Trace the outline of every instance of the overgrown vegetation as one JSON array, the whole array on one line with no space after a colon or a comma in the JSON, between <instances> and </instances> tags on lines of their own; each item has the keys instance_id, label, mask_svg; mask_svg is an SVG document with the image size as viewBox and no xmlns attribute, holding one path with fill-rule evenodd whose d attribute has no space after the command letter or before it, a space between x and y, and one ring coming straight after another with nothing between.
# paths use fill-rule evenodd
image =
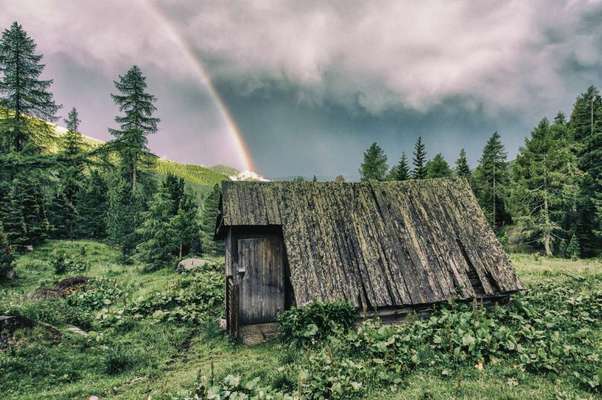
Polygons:
<instances>
[{"instance_id":1,"label":"overgrown vegetation","mask_svg":"<svg viewBox=\"0 0 602 400\"><path fill-rule=\"evenodd\" d=\"M602 266L597 262L571 261L524 255L512 257L521 277L530 289L506 306L487 308L471 304L448 304L427 319L412 319L406 324L386 327L374 322L360 324L358 329L350 329L356 316L346 304L317 304L283 313L283 340L249 348L232 342L216 326L223 309L223 280L218 261L183 274L163 269L150 273L144 271L144 264L122 265L117 249L92 241L52 241L16 259L17 282L0 287L0 314L20 315L53 326L62 333L59 337L43 323L0 333L0 385L5 399L45 398L52 399L85 398L91 395L115 399L137 399L152 395L152 399L219 398L236 398L241 394L271 398L325 398L436 399L481 397L511 399L534 398L585 399L598 397L601 347ZM58 253L70 259L86 258L87 270L56 275L52 263ZM72 331L72 326L80 328L86 335Z\"/></svg>"},{"instance_id":2,"label":"overgrown vegetation","mask_svg":"<svg viewBox=\"0 0 602 400\"><path fill-rule=\"evenodd\" d=\"M280 334L283 342L295 346L304 346L314 344L327 337L335 333L343 333L352 327L357 318L357 314L354 308L350 305L346 303L321 303L317 302L303 307L296 307L279 314Z\"/></svg>"}]
</instances>

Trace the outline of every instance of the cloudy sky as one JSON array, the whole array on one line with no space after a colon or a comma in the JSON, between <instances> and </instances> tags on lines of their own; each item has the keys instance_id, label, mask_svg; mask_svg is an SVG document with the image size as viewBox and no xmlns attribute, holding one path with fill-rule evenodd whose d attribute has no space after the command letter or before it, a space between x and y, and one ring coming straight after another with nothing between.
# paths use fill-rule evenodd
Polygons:
<instances>
[{"instance_id":1,"label":"cloudy sky","mask_svg":"<svg viewBox=\"0 0 602 400\"><path fill-rule=\"evenodd\" d=\"M5 27L17 19L34 38L47 66L46 76L55 79L54 94L66 109L76 105L83 121L82 132L106 140L116 111L109 94L114 91L113 80L136 63L148 77L149 90L158 97L160 131L150 139L151 149L158 155L183 162L231 165L245 170L248 166L235 131L239 131L253 164L253 168L270 177L305 175L356 177L363 150L374 140L382 145L393 164L403 151L410 153L417 136L422 135L431 156L440 151L451 162L463 146L474 165L486 139L494 131L499 131L512 157L532 127L542 116L553 116L559 109L568 113L576 95L592 84L602 86L602 1L488 1L417 1L284 1L268 0L244 1L0 0L0 26Z\"/></svg>"}]
</instances>

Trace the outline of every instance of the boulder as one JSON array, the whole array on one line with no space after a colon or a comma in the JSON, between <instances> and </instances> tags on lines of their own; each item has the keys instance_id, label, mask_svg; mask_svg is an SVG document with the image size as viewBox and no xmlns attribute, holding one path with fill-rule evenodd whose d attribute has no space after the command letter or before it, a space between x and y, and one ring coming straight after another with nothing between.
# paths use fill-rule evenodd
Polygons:
<instances>
[{"instance_id":1,"label":"boulder","mask_svg":"<svg viewBox=\"0 0 602 400\"><path fill-rule=\"evenodd\" d=\"M207 260L200 258L187 258L180 261L176 267L176 271L180 273L185 272L189 272L194 270L203 268L211 264L211 262Z\"/></svg>"}]
</instances>

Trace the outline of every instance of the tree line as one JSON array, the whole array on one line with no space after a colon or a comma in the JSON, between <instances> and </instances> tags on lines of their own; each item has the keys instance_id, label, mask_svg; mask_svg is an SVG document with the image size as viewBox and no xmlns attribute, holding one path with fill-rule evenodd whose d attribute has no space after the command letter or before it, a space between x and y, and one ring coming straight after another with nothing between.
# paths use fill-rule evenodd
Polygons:
<instances>
[{"instance_id":1,"label":"tree line","mask_svg":"<svg viewBox=\"0 0 602 400\"><path fill-rule=\"evenodd\" d=\"M602 100L598 89L592 86L576 98L569 119L561 111L551 120L544 118L533 128L514 160L509 160L500 136L496 131L489 137L474 171L470 169L465 150L461 149L454 166L450 166L440 152L429 161L423 140L419 137L414 147L411 163L404 152L393 167L389 168L385 151L375 142L366 151L359 171L362 180L397 181L412 179L438 178L455 176L467 179L490 224L507 244L521 248L564 257L597 256L602 253Z\"/></svg>"},{"instance_id":2,"label":"tree line","mask_svg":"<svg viewBox=\"0 0 602 400\"><path fill-rule=\"evenodd\" d=\"M217 211L219 188L215 186L200 211L193 193L180 178L170 175L160 182L153 169L156 158L148 149L148 136L157 132L160 120L156 116L156 97L148 91L146 78L138 66L133 66L115 80L115 92L110 96L120 112L115 118L116 127L108 130L114 139L100 146L89 146L79 131L80 119L76 107L71 108L64 121L67 129L66 134L57 136L53 125L62 106L57 104L51 91L53 81L40 78L45 66L33 40L19 23L15 22L3 31L0 42L0 279L11 274L15 251L21 251L51 238L106 240L120 247L124 260L140 259L150 268L157 268L187 254L214 253L219 250L212 240L212 231Z\"/></svg>"}]
</instances>

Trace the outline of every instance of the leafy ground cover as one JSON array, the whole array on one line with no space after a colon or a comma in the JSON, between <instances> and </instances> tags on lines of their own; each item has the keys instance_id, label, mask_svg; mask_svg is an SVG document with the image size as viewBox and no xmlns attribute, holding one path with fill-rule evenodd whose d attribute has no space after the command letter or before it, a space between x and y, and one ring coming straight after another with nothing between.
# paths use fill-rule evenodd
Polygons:
<instances>
[{"instance_id":1,"label":"leafy ground cover","mask_svg":"<svg viewBox=\"0 0 602 400\"><path fill-rule=\"evenodd\" d=\"M507 307L484 308L471 304L447 304L428 319L415 319L399 326L382 326L374 322L350 330L348 310L342 305L319 305L312 310L291 311L282 318L287 327L283 340L248 348L232 342L219 331L216 320L222 313L223 283L219 269L212 267L186 274L177 274L171 267L144 274L144 265L120 265L118 252L105 244L85 241L54 241L17 258L18 279L13 285L0 287L0 314L16 314L55 326L62 334L58 337L44 325L20 329L0 337L0 386L5 399L82 399L93 394L106 399L277 398L478 399L592 399L600 397L602 337L602 263L595 261L550 259L527 255L513 255L513 262L529 291L519 296ZM73 277L86 277L86 283L55 296L44 296L42 288L54 288ZM57 254L67 260L68 268L56 270ZM86 335L69 330L74 325L84 330Z\"/></svg>"}]
</instances>

